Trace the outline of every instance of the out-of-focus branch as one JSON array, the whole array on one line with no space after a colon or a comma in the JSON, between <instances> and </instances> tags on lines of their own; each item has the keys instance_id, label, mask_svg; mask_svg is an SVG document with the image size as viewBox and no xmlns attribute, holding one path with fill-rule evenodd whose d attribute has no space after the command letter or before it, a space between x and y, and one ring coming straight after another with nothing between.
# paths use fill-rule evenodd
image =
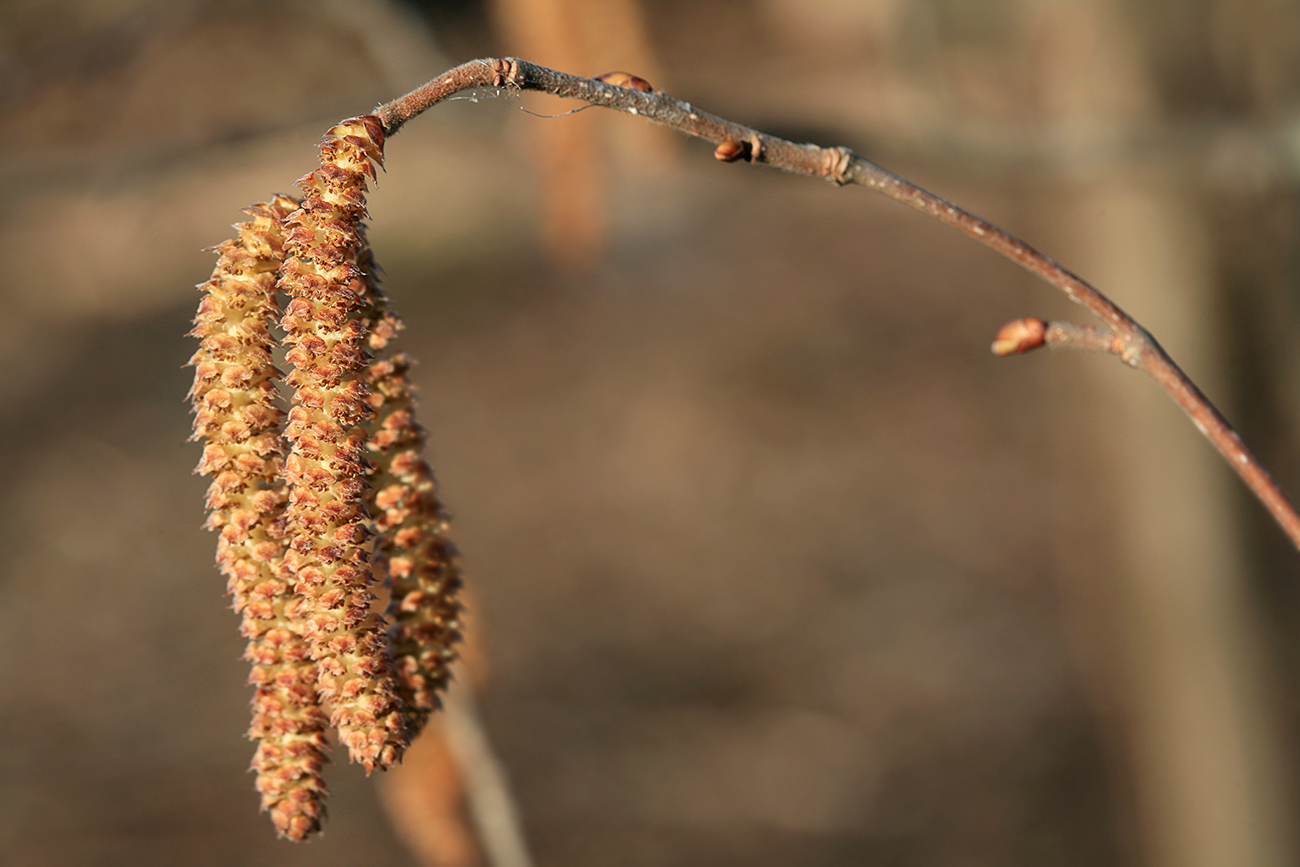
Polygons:
<instances>
[{"instance_id":1,"label":"out-of-focus branch","mask_svg":"<svg viewBox=\"0 0 1300 867\"><path fill-rule=\"evenodd\" d=\"M486 867L477 832L468 815L466 785L460 761L448 741L444 715L436 714L426 724L422 733L406 751L402 764L389 770L378 782L382 801L394 829L410 851L414 861L422 867ZM453 688L465 688L464 683Z\"/></svg>"},{"instance_id":2,"label":"out-of-focus branch","mask_svg":"<svg viewBox=\"0 0 1300 867\"><path fill-rule=\"evenodd\" d=\"M490 867L531 867L532 863L506 773L491 744L479 713L473 691L467 684L457 688L453 687L444 698L444 723L448 742L457 760L464 783L470 816L478 832L478 836Z\"/></svg>"},{"instance_id":3,"label":"out-of-focus branch","mask_svg":"<svg viewBox=\"0 0 1300 867\"><path fill-rule=\"evenodd\" d=\"M401 766L390 769L382 780L383 803L394 826L419 864L429 867L529 867L532 863L509 782L477 707L477 697L486 687L488 667L482 642L483 621L478 617L471 593L467 589L464 640L449 688L441 696L442 711L431 716L422 736L411 745Z\"/></svg>"},{"instance_id":4,"label":"out-of-focus branch","mask_svg":"<svg viewBox=\"0 0 1300 867\"><path fill-rule=\"evenodd\" d=\"M443 697L443 712L431 718L422 737L408 751L403 766L392 769L384 778L383 797L392 823L421 864L442 867L531 867L532 863L508 779L478 713L473 684L461 676Z\"/></svg>"},{"instance_id":5,"label":"out-of-focus branch","mask_svg":"<svg viewBox=\"0 0 1300 867\"><path fill-rule=\"evenodd\" d=\"M704 112L654 89L623 86L555 71L514 58L476 60L454 68L407 95L375 109L389 136L408 120L454 94L480 87L540 91L638 115L716 144L719 161L761 163L787 171L823 178L838 185L854 184L873 189L948 224L1034 273L1098 316L1113 333L1120 360L1151 375L1202 431L1269 511L1295 545L1300 549L1300 512L1217 409L1141 325L1089 283L1024 242L987 221L844 148L793 143Z\"/></svg>"}]
</instances>

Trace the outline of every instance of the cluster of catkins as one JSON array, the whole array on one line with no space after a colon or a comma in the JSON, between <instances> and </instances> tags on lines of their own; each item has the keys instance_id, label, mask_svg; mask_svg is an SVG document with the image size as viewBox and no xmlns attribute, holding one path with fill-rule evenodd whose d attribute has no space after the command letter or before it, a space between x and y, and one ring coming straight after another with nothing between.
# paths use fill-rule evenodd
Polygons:
<instances>
[{"instance_id":1,"label":"cluster of catkins","mask_svg":"<svg viewBox=\"0 0 1300 867\"><path fill-rule=\"evenodd\" d=\"M401 326L381 290L363 225L367 184L382 161L383 127L369 114L335 126L321 146L320 168L298 181L302 200L281 195L247 210L251 221L237 225L238 235L218 247L219 261L203 292L192 335L201 340L193 364L194 437L205 444L198 471L213 478L207 494L208 526L220 533L216 559L241 618L254 690L250 735L257 743L253 765L262 802L281 836L301 841L319 830L324 815L326 731L332 726L353 760L370 769L392 766L438 704L459 635L458 569L433 474L422 456L424 437L415 417L409 357L389 346ZM281 398L281 371L273 364L277 330L284 348L290 399ZM376 591L386 580L390 599L385 616L376 611Z\"/></svg>"}]
</instances>

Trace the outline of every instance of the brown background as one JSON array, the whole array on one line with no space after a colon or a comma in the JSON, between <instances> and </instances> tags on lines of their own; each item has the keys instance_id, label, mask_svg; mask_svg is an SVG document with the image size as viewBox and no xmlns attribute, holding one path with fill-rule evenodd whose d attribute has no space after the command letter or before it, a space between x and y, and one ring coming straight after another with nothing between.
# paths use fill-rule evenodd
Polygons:
<instances>
[{"instance_id":1,"label":"brown background","mask_svg":"<svg viewBox=\"0 0 1300 867\"><path fill-rule=\"evenodd\" d=\"M1062 355L996 360L986 347L1002 322L1023 315L1083 317L995 255L883 198L711 159L709 149L594 110L554 120L549 102L483 97L442 106L395 137L372 204L372 239L420 366L424 418L475 595L474 623L488 663L483 715L511 778L539 865L1280 865L1295 863L1297 557L1155 386L1107 358ZM1288 488L1299 490L1296 257L1300 10L1294 2L712 0L693 3L457 2L11 2L0 8L0 262L0 652L7 661L0 719L0 860L15 865L412 864L358 768L334 766L326 836L300 848L276 841L250 787L242 646L212 561L185 407L188 322L217 244L245 205L291 188L323 129L472 56L511 51L584 75L623 67L704 108L794 139L846 144L1010 229L1095 281L1148 326L1241 427Z\"/></svg>"}]
</instances>

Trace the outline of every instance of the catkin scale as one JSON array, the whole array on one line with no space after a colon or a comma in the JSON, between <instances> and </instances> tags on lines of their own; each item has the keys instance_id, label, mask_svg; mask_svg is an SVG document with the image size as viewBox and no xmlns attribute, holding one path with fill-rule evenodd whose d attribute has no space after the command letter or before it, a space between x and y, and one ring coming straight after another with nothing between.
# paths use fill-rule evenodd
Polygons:
<instances>
[{"instance_id":1,"label":"catkin scale","mask_svg":"<svg viewBox=\"0 0 1300 867\"><path fill-rule=\"evenodd\" d=\"M281 835L299 841L320 830L327 791L322 778L326 746L326 721L316 686L317 669L292 615L297 606L283 568L285 488L280 482L284 451L280 434L283 414L276 402L278 372L270 361L273 342L268 328L278 313L275 300L276 271L282 259L282 220L298 206L294 200L282 196L248 210L252 221L237 226L237 237L218 246L219 258L211 279L199 287L203 293L191 335L200 338L200 347L190 362L196 373L190 396L195 410L194 437L205 442L197 472L213 477L207 493L208 527L219 532L217 562L242 619L241 632L248 640L245 656L252 664L250 679L255 688L250 736L259 744L252 762L263 804Z\"/></svg>"}]
</instances>

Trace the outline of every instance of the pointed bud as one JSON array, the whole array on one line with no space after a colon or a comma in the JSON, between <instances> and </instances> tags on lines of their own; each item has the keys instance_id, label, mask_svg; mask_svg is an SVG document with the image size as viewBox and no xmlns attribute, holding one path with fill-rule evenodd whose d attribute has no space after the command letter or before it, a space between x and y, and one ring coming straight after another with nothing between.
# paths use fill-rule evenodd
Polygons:
<instances>
[{"instance_id":1,"label":"pointed bud","mask_svg":"<svg viewBox=\"0 0 1300 867\"><path fill-rule=\"evenodd\" d=\"M1008 323L1001 328L992 345L992 352L1001 356L1024 353L1044 345L1048 322L1037 318L1022 318Z\"/></svg>"}]
</instances>

